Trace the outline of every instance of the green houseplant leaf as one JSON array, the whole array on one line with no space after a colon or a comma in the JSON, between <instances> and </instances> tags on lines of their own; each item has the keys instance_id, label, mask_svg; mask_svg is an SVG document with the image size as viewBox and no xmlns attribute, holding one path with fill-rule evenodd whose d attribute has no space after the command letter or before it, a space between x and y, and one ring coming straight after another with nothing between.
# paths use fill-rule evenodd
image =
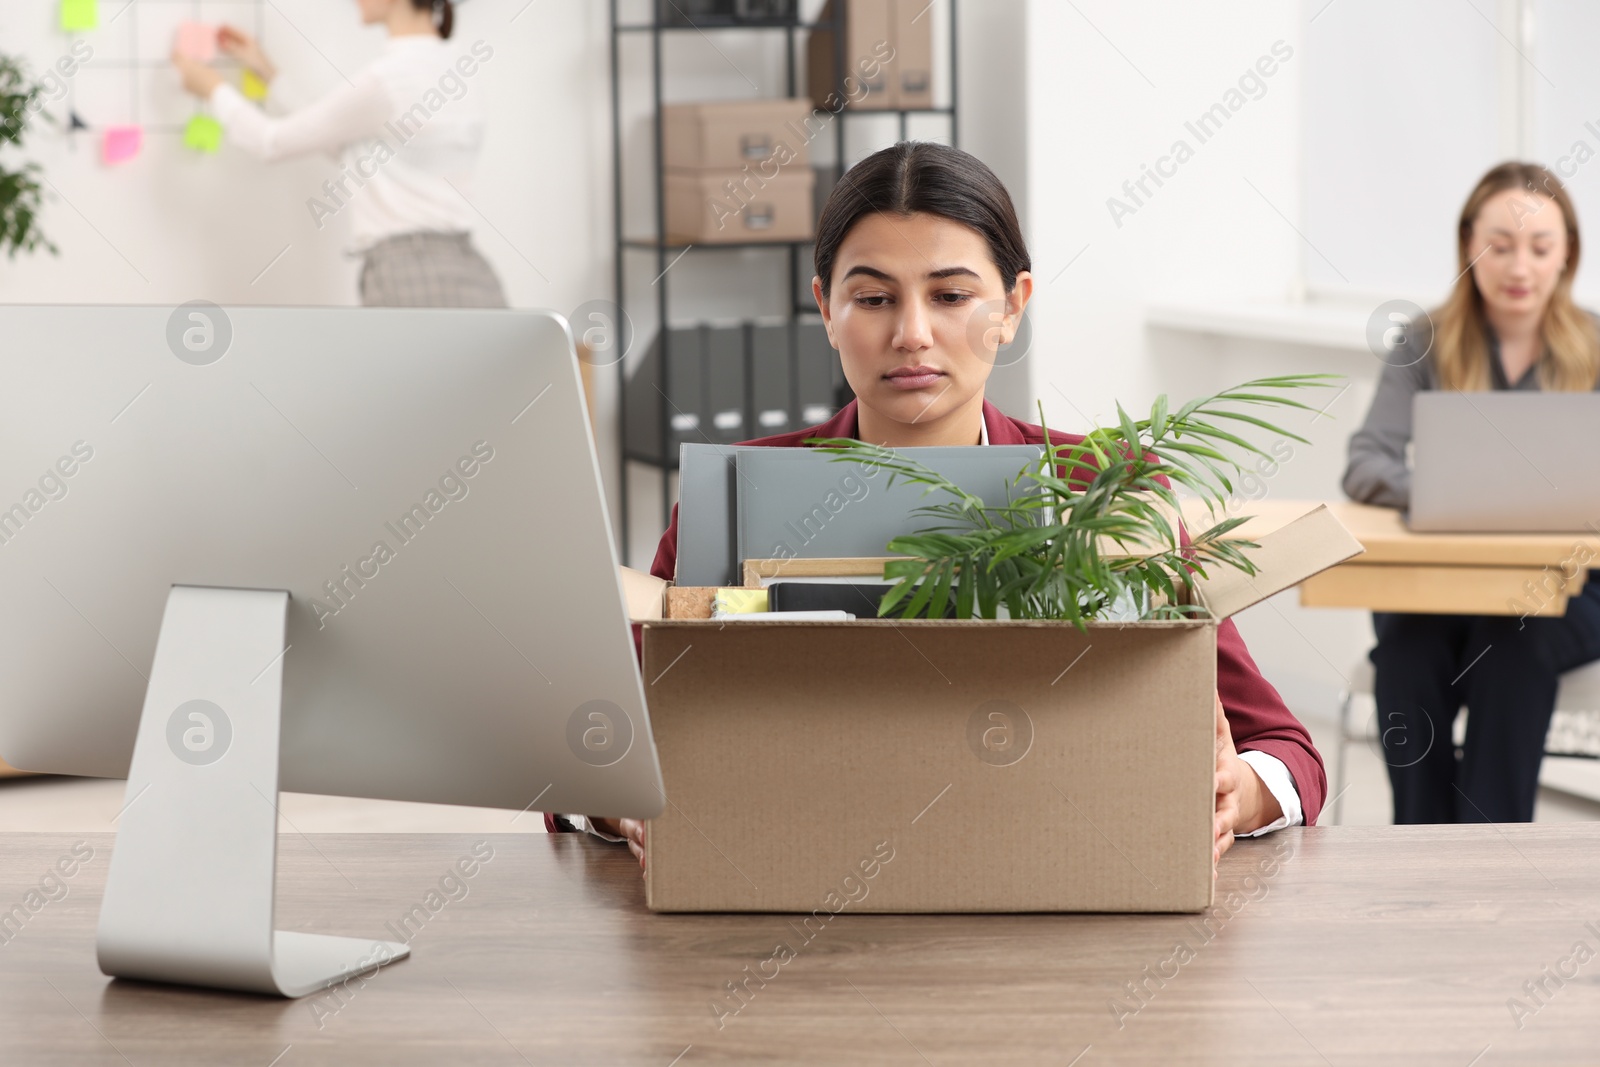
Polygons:
<instances>
[{"instance_id":1,"label":"green houseplant leaf","mask_svg":"<svg viewBox=\"0 0 1600 1067\"><path fill-rule=\"evenodd\" d=\"M1156 397L1148 419L1135 420L1118 404L1116 426L1093 428L1079 444L1046 444L1044 461L1024 468L1009 484L1008 501L992 508L937 473L891 449L846 438L815 438L807 441L843 461L874 466L897 480L921 486L931 501L914 511L930 525L890 540L884 578L894 583L879 605L882 616L905 604L903 618L943 617L953 604L957 618L998 618L1002 609L1012 618L1065 620L1080 626L1120 611L1138 618L1176 619L1207 615L1205 607L1185 602L1188 581L1216 565L1256 573L1247 551L1258 545L1230 535L1246 517L1225 518L1184 542L1180 525L1178 486L1202 498L1213 513L1222 510L1245 458L1274 456L1233 430L1252 427L1303 443L1306 439L1240 407L1317 410L1287 395L1296 390L1329 386L1338 375L1312 374L1262 378L1186 403L1173 412L1165 396Z\"/></svg>"},{"instance_id":2,"label":"green houseplant leaf","mask_svg":"<svg viewBox=\"0 0 1600 1067\"><path fill-rule=\"evenodd\" d=\"M0 54L0 246L12 259L20 251L30 252L42 246L54 255L58 250L40 231L37 221L42 201L41 170L36 163L11 164L6 161L7 147L20 148L32 122L54 120L40 105L45 86L32 79L19 60Z\"/></svg>"}]
</instances>

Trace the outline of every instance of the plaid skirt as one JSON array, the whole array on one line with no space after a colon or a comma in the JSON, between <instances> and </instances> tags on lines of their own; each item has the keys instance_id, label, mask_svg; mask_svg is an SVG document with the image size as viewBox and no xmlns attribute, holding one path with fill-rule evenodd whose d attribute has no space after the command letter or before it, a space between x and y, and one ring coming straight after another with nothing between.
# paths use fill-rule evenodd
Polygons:
<instances>
[{"instance_id":1,"label":"plaid skirt","mask_svg":"<svg viewBox=\"0 0 1600 1067\"><path fill-rule=\"evenodd\" d=\"M500 308L508 306L501 285L488 261L474 248L467 233L419 232L388 237L365 251L359 286L362 306Z\"/></svg>"}]
</instances>

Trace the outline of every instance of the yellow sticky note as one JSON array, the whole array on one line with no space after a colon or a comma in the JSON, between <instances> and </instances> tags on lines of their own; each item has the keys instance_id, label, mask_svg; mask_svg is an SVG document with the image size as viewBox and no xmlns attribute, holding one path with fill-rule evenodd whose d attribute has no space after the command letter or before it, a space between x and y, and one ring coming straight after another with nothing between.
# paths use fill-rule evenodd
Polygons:
<instances>
[{"instance_id":1,"label":"yellow sticky note","mask_svg":"<svg viewBox=\"0 0 1600 1067\"><path fill-rule=\"evenodd\" d=\"M242 75L241 89L244 96L248 99L255 101L262 101L266 99L268 94L268 85L251 70L245 69Z\"/></svg>"},{"instance_id":2,"label":"yellow sticky note","mask_svg":"<svg viewBox=\"0 0 1600 1067\"><path fill-rule=\"evenodd\" d=\"M734 614L766 613L769 609L768 589L720 588L715 591L712 605L714 618Z\"/></svg>"},{"instance_id":3,"label":"yellow sticky note","mask_svg":"<svg viewBox=\"0 0 1600 1067\"><path fill-rule=\"evenodd\" d=\"M218 151L222 140L222 127L212 116L197 113L189 120L184 133L184 145L203 153L214 154Z\"/></svg>"},{"instance_id":4,"label":"yellow sticky note","mask_svg":"<svg viewBox=\"0 0 1600 1067\"><path fill-rule=\"evenodd\" d=\"M60 0L60 22L62 31L75 32L95 29L98 25L98 0Z\"/></svg>"}]
</instances>

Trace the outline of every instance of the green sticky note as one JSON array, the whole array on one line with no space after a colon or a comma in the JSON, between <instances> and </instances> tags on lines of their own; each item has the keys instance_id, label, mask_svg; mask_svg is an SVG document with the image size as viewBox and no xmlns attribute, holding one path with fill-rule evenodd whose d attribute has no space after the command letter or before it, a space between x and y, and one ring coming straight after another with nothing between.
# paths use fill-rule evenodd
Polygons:
<instances>
[{"instance_id":1,"label":"green sticky note","mask_svg":"<svg viewBox=\"0 0 1600 1067\"><path fill-rule=\"evenodd\" d=\"M61 30L69 32L92 30L98 26L98 0L60 0L60 12Z\"/></svg>"},{"instance_id":2,"label":"green sticky note","mask_svg":"<svg viewBox=\"0 0 1600 1067\"><path fill-rule=\"evenodd\" d=\"M222 127L212 116L197 113L190 120L184 132L184 146L203 153L214 154L218 151L222 140Z\"/></svg>"}]
</instances>

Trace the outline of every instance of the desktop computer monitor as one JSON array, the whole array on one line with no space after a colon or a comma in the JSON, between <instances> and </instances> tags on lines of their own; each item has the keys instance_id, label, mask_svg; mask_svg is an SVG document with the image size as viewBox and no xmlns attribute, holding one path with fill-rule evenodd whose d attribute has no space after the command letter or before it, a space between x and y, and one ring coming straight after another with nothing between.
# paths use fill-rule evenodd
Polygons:
<instances>
[{"instance_id":1,"label":"desktop computer monitor","mask_svg":"<svg viewBox=\"0 0 1600 1067\"><path fill-rule=\"evenodd\" d=\"M571 334L563 318L546 312L395 309L222 308L199 302L178 307L0 307L0 736L0 757L20 769L129 779L99 930L100 965L110 974L300 995L405 953L405 945L271 930L277 790L650 818L664 801Z\"/></svg>"}]
</instances>

